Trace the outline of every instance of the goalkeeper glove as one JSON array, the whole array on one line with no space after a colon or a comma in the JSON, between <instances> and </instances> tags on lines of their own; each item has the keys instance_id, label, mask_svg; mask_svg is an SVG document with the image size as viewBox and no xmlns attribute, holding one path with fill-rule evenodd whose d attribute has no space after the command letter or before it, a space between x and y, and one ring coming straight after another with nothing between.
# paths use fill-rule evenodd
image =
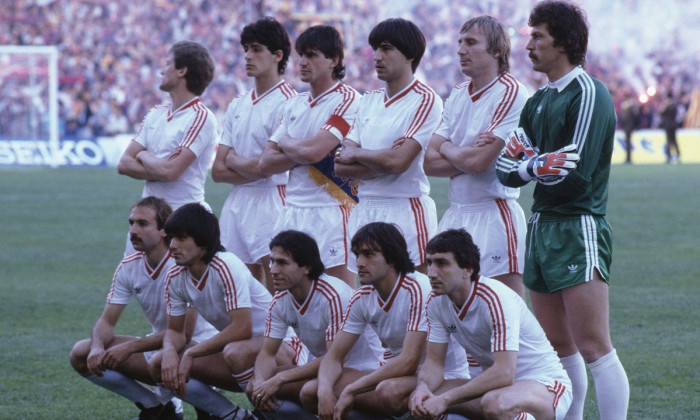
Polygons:
<instances>
[{"instance_id":1,"label":"goalkeeper glove","mask_svg":"<svg viewBox=\"0 0 700 420\"><path fill-rule=\"evenodd\" d=\"M518 171L522 179L528 181L533 179L542 184L547 185L553 185L562 181L571 171L575 170L580 157L576 150L576 145L570 144L554 152L546 153L533 157L522 163Z\"/></svg>"},{"instance_id":2,"label":"goalkeeper glove","mask_svg":"<svg viewBox=\"0 0 700 420\"><path fill-rule=\"evenodd\" d=\"M538 155L537 149L533 147L531 142L522 128L518 127L508 135L509 140L504 150L506 156L517 159L530 158L534 157Z\"/></svg>"}]
</instances>

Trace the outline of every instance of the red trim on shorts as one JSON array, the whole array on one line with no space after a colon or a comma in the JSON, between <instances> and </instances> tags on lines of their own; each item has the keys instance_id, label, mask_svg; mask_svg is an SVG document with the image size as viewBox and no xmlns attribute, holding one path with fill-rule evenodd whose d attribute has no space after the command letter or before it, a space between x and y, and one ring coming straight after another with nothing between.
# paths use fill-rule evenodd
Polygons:
<instances>
[{"instance_id":1,"label":"red trim on shorts","mask_svg":"<svg viewBox=\"0 0 700 420\"><path fill-rule=\"evenodd\" d=\"M428 240L428 230L425 218L425 212L420 198L408 198L413 212L417 235L417 241L419 257L419 265L425 263L425 250Z\"/></svg>"},{"instance_id":2,"label":"red trim on shorts","mask_svg":"<svg viewBox=\"0 0 700 420\"><path fill-rule=\"evenodd\" d=\"M508 253L509 269L509 273L518 273L517 241L517 233L514 224L511 210L506 200L500 199L496 199L495 202L498 207L505 229Z\"/></svg>"}]
</instances>

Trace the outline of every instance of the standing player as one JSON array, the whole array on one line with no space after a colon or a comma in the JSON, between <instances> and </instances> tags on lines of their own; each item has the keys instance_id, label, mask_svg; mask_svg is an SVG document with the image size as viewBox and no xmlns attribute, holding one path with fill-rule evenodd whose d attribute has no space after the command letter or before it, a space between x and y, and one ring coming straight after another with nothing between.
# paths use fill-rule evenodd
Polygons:
<instances>
[{"instance_id":1,"label":"standing player","mask_svg":"<svg viewBox=\"0 0 700 420\"><path fill-rule=\"evenodd\" d=\"M310 92L290 98L285 105L282 120L272 136L260 160L260 170L263 175L268 176L290 170L285 207L274 228L275 232L290 229L296 229L310 234L318 244L327 273L355 287L355 275L346 269L348 255L345 239L347 220L351 207L357 202L352 186L348 180L336 177L334 173L332 152L346 135L353 123L359 94L353 89L340 82L344 75L342 38L335 28L323 25L311 27L302 33L295 42L295 48L300 57L299 63L302 82L309 83Z\"/></svg>"},{"instance_id":2,"label":"standing player","mask_svg":"<svg viewBox=\"0 0 700 420\"><path fill-rule=\"evenodd\" d=\"M92 382L129 399L141 409L140 419L175 419L175 408L172 402L162 405L157 394L137 382L155 385L154 381L148 373L146 355L161 348L167 325L167 317L164 295L165 274L175 264L168 249L170 239L164 231L164 225L172 210L165 200L149 196L140 200L132 207L129 219L129 235L136 252L124 258L116 269L103 313L93 327L91 338L76 342L70 354L70 363L77 372ZM131 297L135 297L152 328L152 333L144 338L114 334L116 325ZM203 340L215 332L213 327L197 317L196 311L192 310L188 312L188 326L194 329L194 340ZM193 333L191 328L188 332L188 339Z\"/></svg>"},{"instance_id":3,"label":"standing player","mask_svg":"<svg viewBox=\"0 0 700 420\"><path fill-rule=\"evenodd\" d=\"M171 103L157 106L147 114L136 136L130 143L118 162L118 173L134 178L146 180L142 196L163 197L175 210L186 203L197 202L205 205L204 188L207 172L215 147L217 124L214 114L200 100L200 96L214 77L214 62L207 48L194 41L181 41L171 47L165 64L161 70L162 79L160 89L170 95Z\"/></svg>"},{"instance_id":4,"label":"standing player","mask_svg":"<svg viewBox=\"0 0 700 420\"><path fill-rule=\"evenodd\" d=\"M153 377L190 404L206 409L211 415L227 420L253 418L251 413L231 402L222 395L212 391L207 385L242 393L245 385L240 385L240 377L235 378L226 366L225 347L231 343L255 339L261 336L267 308L271 300L271 296L262 284L255 280L243 263L234 255L224 251L220 243L219 224L217 218L200 204L192 203L183 206L172 214L165 224L165 232L172 237L170 248L177 265L167 272L166 291L168 318L168 326L161 352L154 356L149 365ZM184 315L188 306L192 306L220 332L208 339L193 345L186 345L184 330ZM240 365L252 367L253 360L238 360L239 373L246 369Z\"/></svg>"},{"instance_id":5,"label":"standing player","mask_svg":"<svg viewBox=\"0 0 700 420\"><path fill-rule=\"evenodd\" d=\"M537 182L528 229L526 257L523 282L529 290L534 312L559 356L572 381L574 396L569 418L581 418L587 389L587 376L584 361L589 365L595 383L600 419L621 419L626 417L629 398L629 385L625 371L612 345L609 328L609 269L611 261L611 229L605 218L611 157L614 143L616 118L610 94L601 82L589 76L583 69L587 47L588 27L584 12L573 4L557 1L542 1L530 13L531 38L526 47L534 69L547 75L549 83L530 98L523 109L519 123L525 135L513 138L498 160L497 168L499 180L508 186L519 187L533 180Z\"/></svg>"},{"instance_id":6,"label":"standing player","mask_svg":"<svg viewBox=\"0 0 700 420\"><path fill-rule=\"evenodd\" d=\"M495 162L510 132L516 128L520 112L528 96L526 88L509 74L510 41L503 25L490 16L481 16L466 21L460 30L458 52L462 72L472 80L456 87L446 102L442 122L431 139L426 153L424 167L428 175L450 178L449 197L450 205L440 221L438 231L463 227L469 230L482 251L481 267L484 275L502 281L523 297L522 272L525 246L526 222L522 209L516 201L519 196L519 189L506 187L499 182L496 175Z\"/></svg>"},{"instance_id":7,"label":"standing player","mask_svg":"<svg viewBox=\"0 0 700 420\"><path fill-rule=\"evenodd\" d=\"M242 259L257 279L263 283L266 278L268 290L273 291L269 273L269 264L267 244L272 237L272 230L284 204L285 188L288 175L285 171L265 178L258 169L260 157L277 123L281 118L283 106L287 99L296 93L288 83L281 79L286 67L291 47L287 33L282 25L272 18L266 17L244 27L240 38L245 52L246 74L256 80L254 89L236 98L229 104L223 124L223 136L213 164L211 173L214 181L233 184L233 188L223 206L220 219L222 244L230 251Z\"/></svg>"},{"instance_id":8,"label":"standing player","mask_svg":"<svg viewBox=\"0 0 700 420\"><path fill-rule=\"evenodd\" d=\"M364 226L353 237L351 243L352 251L357 257L358 274L362 285L354 294L347 309L342 329L338 334L321 364L317 383L311 382L302 389L302 400L308 408L317 408L320 419L342 418L351 407L376 416L402 415L408 411L408 399L416 384L415 373L424 356L427 331L425 304L430 291L430 285L426 276L414 271L405 240L396 226L381 222L375 222ZM362 335L368 325L372 327L385 347L387 363L373 371L353 369L343 364L349 351ZM449 378L468 378L464 351L455 352L452 345L448 351L445 374Z\"/></svg>"},{"instance_id":9,"label":"standing player","mask_svg":"<svg viewBox=\"0 0 700 420\"><path fill-rule=\"evenodd\" d=\"M290 230L281 232L273 238L270 244L271 256L271 277L277 292L269 309L263 345L255 361L255 374L248 386L247 394L251 402L262 411L274 411L279 418L317 418L296 404L301 401L299 395L303 385L311 379L316 378L321 361L342 323L344 311L353 293L354 289L338 279L322 274L324 269L316 243L308 234ZM383 352L378 339L371 329L354 344L345 363L346 367L361 370L377 369ZM275 358L289 327L293 328L297 336L313 356L309 362L302 366L279 366Z\"/></svg>"},{"instance_id":10,"label":"standing player","mask_svg":"<svg viewBox=\"0 0 700 420\"><path fill-rule=\"evenodd\" d=\"M417 418L437 418L447 410L474 418L531 419L563 419L570 405L572 396L570 381L539 323L519 296L501 283L479 275L480 254L470 235L463 229L456 230L450 229L435 236L427 245L428 273L433 291L428 300L427 313L430 330L425 361L418 375L418 385L411 397L410 405L413 416ZM444 359L450 337L454 337L484 368L484 372L470 380L443 380Z\"/></svg>"},{"instance_id":11,"label":"standing player","mask_svg":"<svg viewBox=\"0 0 700 420\"><path fill-rule=\"evenodd\" d=\"M335 158L336 174L360 180L358 191L359 204L352 212L348 226L348 241L360 227L370 222L378 221L396 223L406 238L411 256L418 271L424 271L424 246L437 229L437 216L434 201L429 197L430 187L423 169L423 159L431 135L439 123L442 101L432 89L413 77L425 50L425 39L419 28L410 21L398 18L385 20L374 27L369 36L369 42L374 51L374 62L378 78L386 83L385 88L369 92L362 98L354 126Z\"/></svg>"}]
</instances>

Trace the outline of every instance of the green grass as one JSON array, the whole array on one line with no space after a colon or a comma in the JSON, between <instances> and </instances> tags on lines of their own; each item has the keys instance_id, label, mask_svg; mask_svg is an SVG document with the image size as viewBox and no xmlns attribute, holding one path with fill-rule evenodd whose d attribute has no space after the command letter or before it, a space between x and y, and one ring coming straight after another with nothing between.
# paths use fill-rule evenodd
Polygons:
<instances>
[{"instance_id":1,"label":"green grass","mask_svg":"<svg viewBox=\"0 0 700 420\"><path fill-rule=\"evenodd\" d=\"M0 318L4 323L0 329L0 419L125 419L136 414L136 408L127 401L94 386L73 372L66 359L73 342L86 337L103 307L105 295L126 240L128 207L140 196L142 183L118 175L114 169L0 169L0 190L2 194L0 234L0 278L2 282ZM610 295L613 340L631 383L630 419L695 419L700 409L700 366L697 355L698 335L694 326L700 317L698 252L700 225L693 216L700 205L697 183L700 178L700 165L615 166L612 175L608 217L614 229L614 257ZM118 326L119 333L141 334L148 329L137 305L129 305ZM206 199L218 213L230 188L210 182ZM433 194L441 215L446 205L446 180L433 180ZM597 418L594 387L590 384L585 418ZM531 193L531 187L523 189L521 203L528 212ZM195 416L186 408L189 419Z\"/></svg>"}]
</instances>

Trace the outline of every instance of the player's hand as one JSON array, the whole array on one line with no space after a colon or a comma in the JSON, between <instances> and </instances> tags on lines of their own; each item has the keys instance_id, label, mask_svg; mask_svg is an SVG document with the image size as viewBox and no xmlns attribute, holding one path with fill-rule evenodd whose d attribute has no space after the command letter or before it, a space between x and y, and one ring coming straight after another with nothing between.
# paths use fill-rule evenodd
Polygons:
<instances>
[{"instance_id":1,"label":"player's hand","mask_svg":"<svg viewBox=\"0 0 700 420\"><path fill-rule=\"evenodd\" d=\"M336 403L334 412L333 416L333 420L343 420L347 419L348 414L353 404L354 400L354 396L345 390L344 390L339 397Z\"/></svg>"},{"instance_id":2,"label":"player's hand","mask_svg":"<svg viewBox=\"0 0 700 420\"><path fill-rule=\"evenodd\" d=\"M444 398L440 395L435 395L423 402L423 407L425 411L426 415L423 417L430 419L437 418L441 415L446 411L448 405Z\"/></svg>"},{"instance_id":3,"label":"player's hand","mask_svg":"<svg viewBox=\"0 0 700 420\"><path fill-rule=\"evenodd\" d=\"M537 149L533 147L531 142L522 128L519 127L509 134L507 143L504 150L506 156L517 159L532 158L538 155Z\"/></svg>"},{"instance_id":4,"label":"player's hand","mask_svg":"<svg viewBox=\"0 0 700 420\"><path fill-rule=\"evenodd\" d=\"M189 380L190 376L190 372L193 364L193 359L189 352L185 351L182 356L180 361L177 380L177 388L176 393L181 398L185 396L186 390L186 385Z\"/></svg>"},{"instance_id":5,"label":"player's hand","mask_svg":"<svg viewBox=\"0 0 700 420\"><path fill-rule=\"evenodd\" d=\"M251 401L255 407L263 411L275 412L279 404L276 395L282 385L278 375L274 375L273 377L265 381L260 385L255 387L253 392Z\"/></svg>"},{"instance_id":6,"label":"player's hand","mask_svg":"<svg viewBox=\"0 0 700 420\"><path fill-rule=\"evenodd\" d=\"M419 420L427 419L427 412L423 406L423 402L428 399L433 397L434 395L430 392L425 384L421 382L409 398L409 402L408 406L412 416Z\"/></svg>"},{"instance_id":7,"label":"player's hand","mask_svg":"<svg viewBox=\"0 0 700 420\"><path fill-rule=\"evenodd\" d=\"M163 352L161 364L161 378L164 388L177 393L178 385L178 375L180 364L180 358L176 352L167 350Z\"/></svg>"},{"instance_id":8,"label":"player's hand","mask_svg":"<svg viewBox=\"0 0 700 420\"><path fill-rule=\"evenodd\" d=\"M334 162L345 164L351 164L355 162L355 152L358 147L351 147L343 146L336 149L334 156Z\"/></svg>"},{"instance_id":9,"label":"player's hand","mask_svg":"<svg viewBox=\"0 0 700 420\"><path fill-rule=\"evenodd\" d=\"M474 146L477 147L482 147L501 139L499 137L495 135L491 132L481 132L483 133L479 133L476 139Z\"/></svg>"},{"instance_id":10,"label":"player's hand","mask_svg":"<svg viewBox=\"0 0 700 420\"><path fill-rule=\"evenodd\" d=\"M332 420L337 400L332 390L328 390L325 392L318 391L318 416L320 420Z\"/></svg>"},{"instance_id":11,"label":"player's hand","mask_svg":"<svg viewBox=\"0 0 700 420\"><path fill-rule=\"evenodd\" d=\"M104 349L91 349L88 355L87 360L87 368L90 373L99 377L103 376L102 361L105 353Z\"/></svg>"},{"instance_id":12,"label":"player's hand","mask_svg":"<svg viewBox=\"0 0 700 420\"><path fill-rule=\"evenodd\" d=\"M124 361L131 355L131 351L127 348L129 343L122 343L122 344L112 347L105 352L102 361L102 367L105 368L114 370Z\"/></svg>"},{"instance_id":13,"label":"player's hand","mask_svg":"<svg viewBox=\"0 0 700 420\"><path fill-rule=\"evenodd\" d=\"M537 157L530 159L527 166L527 171L530 176L545 185L553 185L560 182L572 171L576 169L580 156L576 152L577 148L575 144L570 144L554 152L545 153Z\"/></svg>"}]
</instances>

